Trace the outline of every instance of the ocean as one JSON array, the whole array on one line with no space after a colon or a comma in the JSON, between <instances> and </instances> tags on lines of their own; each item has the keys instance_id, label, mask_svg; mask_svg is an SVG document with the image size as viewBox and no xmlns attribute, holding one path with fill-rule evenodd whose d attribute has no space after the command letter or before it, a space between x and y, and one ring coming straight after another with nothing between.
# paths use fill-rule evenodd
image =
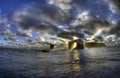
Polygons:
<instances>
[{"instance_id":1,"label":"ocean","mask_svg":"<svg viewBox=\"0 0 120 78\"><path fill-rule=\"evenodd\" d=\"M44 53L40 51L14 50L9 50L1 49L0 52L0 78L120 78L120 48L118 47L107 47L105 48L93 48L77 50L71 50L51 51Z\"/></svg>"}]
</instances>

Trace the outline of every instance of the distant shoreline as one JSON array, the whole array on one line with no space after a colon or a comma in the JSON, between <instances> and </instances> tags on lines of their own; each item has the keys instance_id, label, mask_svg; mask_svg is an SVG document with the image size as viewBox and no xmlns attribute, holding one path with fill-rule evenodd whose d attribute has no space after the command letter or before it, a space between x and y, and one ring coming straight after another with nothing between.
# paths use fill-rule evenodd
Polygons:
<instances>
[{"instance_id":1,"label":"distant shoreline","mask_svg":"<svg viewBox=\"0 0 120 78\"><path fill-rule=\"evenodd\" d=\"M33 51L41 51L45 50L48 51L50 49L46 48L42 48L44 49L40 48L41 49L37 48L24 48L26 47L22 48L18 48L8 47L1 47L0 45L0 49L3 50L20 50Z\"/></svg>"}]
</instances>

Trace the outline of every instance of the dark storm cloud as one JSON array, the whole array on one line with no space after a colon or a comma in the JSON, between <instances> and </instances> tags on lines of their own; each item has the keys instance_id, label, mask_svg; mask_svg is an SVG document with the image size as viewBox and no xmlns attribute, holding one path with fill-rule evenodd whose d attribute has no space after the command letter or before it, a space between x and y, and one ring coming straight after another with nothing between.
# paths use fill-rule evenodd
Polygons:
<instances>
[{"instance_id":1,"label":"dark storm cloud","mask_svg":"<svg viewBox=\"0 0 120 78\"><path fill-rule=\"evenodd\" d=\"M116 26L112 27L109 31L110 34L113 34L120 35L120 21ZM119 36L118 35L118 37L119 37Z\"/></svg>"},{"instance_id":2,"label":"dark storm cloud","mask_svg":"<svg viewBox=\"0 0 120 78\"><path fill-rule=\"evenodd\" d=\"M94 20L90 22L85 24L84 29L88 29L93 31L97 29L98 28L105 28L110 27L110 23L106 20Z\"/></svg>"},{"instance_id":3,"label":"dark storm cloud","mask_svg":"<svg viewBox=\"0 0 120 78\"><path fill-rule=\"evenodd\" d=\"M74 32L75 31L71 32L61 32L56 35L59 37L70 39L73 39L73 36L75 36L79 38L84 38L84 33Z\"/></svg>"},{"instance_id":4,"label":"dark storm cloud","mask_svg":"<svg viewBox=\"0 0 120 78\"><path fill-rule=\"evenodd\" d=\"M29 5L22 8L16 11L13 16L13 20L17 23L18 26L24 29L30 29L41 30L39 31L45 30L46 32L50 30L54 31L58 31L59 30L57 26L57 25L61 24L59 25L64 25L66 23L67 25L70 20L71 16L70 16L66 13L64 12L60 9L52 5L45 5L31 4L33 5Z\"/></svg>"},{"instance_id":5,"label":"dark storm cloud","mask_svg":"<svg viewBox=\"0 0 120 78\"><path fill-rule=\"evenodd\" d=\"M117 3L115 1L111 2L113 1L105 0L99 0L101 1L97 0L93 1L89 0L73 0L72 3L73 4L74 4L70 10L70 13L74 15L72 16L75 16L76 20L75 18L75 22L77 23L73 24L73 26L75 29L76 30L80 29L78 30L83 31L87 31L87 33L90 33L88 35L92 33L94 34L99 32L96 32L100 30L103 31L99 33L99 36L98 38L102 37L100 38L106 37L106 33L107 35L114 34L118 34L120 26L119 27L120 18L119 13L120 9L119 11L118 8L120 6L118 6L113 3ZM75 26L76 25L78 26Z\"/></svg>"},{"instance_id":6,"label":"dark storm cloud","mask_svg":"<svg viewBox=\"0 0 120 78\"><path fill-rule=\"evenodd\" d=\"M120 0L112 0L110 1L114 4L111 8L115 9L113 10L117 12L116 13L120 15L120 6L119 8L120 4ZM115 6L114 7L114 5L115 5Z\"/></svg>"},{"instance_id":7,"label":"dark storm cloud","mask_svg":"<svg viewBox=\"0 0 120 78\"><path fill-rule=\"evenodd\" d=\"M93 35L99 32L100 30L99 34L97 34L96 38L98 39L102 39L107 35L114 34L118 34L120 27L119 25L120 19L118 7L111 1L107 0L93 0L95 1L87 0L45 0L48 1L48 4L40 5L42 4L33 4L27 5L15 11L12 18L13 20L19 28L26 29L34 30L38 32L44 31L43 32L48 34L50 34L49 35L54 33L56 36L64 38L72 39L74 35L80 38L87 38L86 35L87 33L88 37ZM27 35L23 34L17 33L17 35L25 36ZM41 33L39 33L43 35L45 34Z\"/></svg>"}]
</instances>

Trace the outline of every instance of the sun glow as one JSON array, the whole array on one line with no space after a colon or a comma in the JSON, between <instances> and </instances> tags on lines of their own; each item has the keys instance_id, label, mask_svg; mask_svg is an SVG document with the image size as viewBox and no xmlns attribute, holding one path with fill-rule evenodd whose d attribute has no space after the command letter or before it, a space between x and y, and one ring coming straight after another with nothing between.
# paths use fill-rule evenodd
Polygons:
<instances>
[{"instance_id":1,"label":"sun glow","mask_svg":"<svg viewBox=\"0 0 120 78\"><path fill-rule=\"evenodd\" d=\"M42 37L40 37L39 36L38 41L44 42L46 40Z\"/></svg>"},{"instance_id":2,"label":"sun glow","mask_svg":"<svg viewBox=\"0 0 120 78\"><path fill-rule=\"evenodd\" d=\"M76 48L77 44L76 42L72 42L70 45L69 49L72 50Z\"/></svg>"},{"instance_id":3,"label":"sun glow","mask_svg":"<svg viewBox=\"0 0 120 78\"><path fill-rule=\"evenodd\" d=\"M97 35L98 36L102 33L104 29L98 29L96 33L91 36L90 41L93 41L94 37L95 39Z\"/></svg>"},{"instance_id":4,"label":"sun glow","mask_svg":"<svg viewBox=\"0 0 120 78\"><path fill-rule=\"evenodd\" d=\"M80 39L78 37L74 36L73 35L73 40L75 40Z\"/></svg>"}]
</instances>

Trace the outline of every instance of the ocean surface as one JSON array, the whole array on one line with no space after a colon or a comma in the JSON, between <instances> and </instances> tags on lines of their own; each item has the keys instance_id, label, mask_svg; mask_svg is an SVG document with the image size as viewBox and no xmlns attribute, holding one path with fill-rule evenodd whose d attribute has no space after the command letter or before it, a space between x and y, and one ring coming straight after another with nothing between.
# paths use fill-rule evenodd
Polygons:
<instances>
[{"instance_id":1,"label":"ocean surface","mask_svg":"<svg viewBox=\"0 0 120 78\"><path fill-rule=\"evenodd\" d=\"M120 78L120 48L118 47L110 47L106 48L94 48L88 49L74 50L72 51L68 50L56 51L52 51L45 53L38 51L34 51L16 50L6 50L0 49L0 78Z\"/></svg>"}]
</instances>

